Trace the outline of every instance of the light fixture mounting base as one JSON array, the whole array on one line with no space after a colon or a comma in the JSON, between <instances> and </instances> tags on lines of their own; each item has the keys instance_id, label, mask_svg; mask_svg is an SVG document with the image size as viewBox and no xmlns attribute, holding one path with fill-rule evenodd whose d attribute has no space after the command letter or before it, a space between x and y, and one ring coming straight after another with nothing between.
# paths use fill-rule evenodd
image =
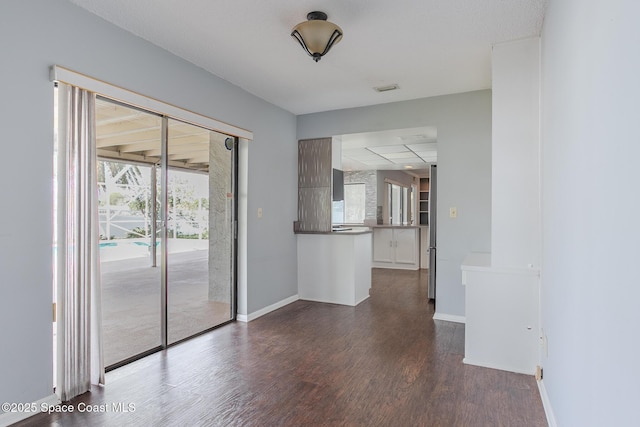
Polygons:
<instances>
[{"instance_id":1,"label":"light fixture mounting base","mask_svg":"<svg viewBox=\"0 0 640 427\"><path fill-rule=\"evenodd\" d=\"M326 21L327 19L327 14L323 12L319 11L312 11L307 14L307 19L310 20L322 20Z\"/></svg>"}]
</instances>

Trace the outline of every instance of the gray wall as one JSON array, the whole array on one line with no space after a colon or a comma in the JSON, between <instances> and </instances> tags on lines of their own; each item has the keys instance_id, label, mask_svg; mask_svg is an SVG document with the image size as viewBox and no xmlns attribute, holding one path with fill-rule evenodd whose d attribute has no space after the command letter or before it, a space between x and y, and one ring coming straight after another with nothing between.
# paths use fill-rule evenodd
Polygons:
<instances>
[{"instance_id":1,"label":"gray wall","mask_svg":"<svg viewBox=\"0 0 640 427\"><path fill-rule=\"evenodd\" d=\"M638 407L640 397L638 351L640 286L636 269L640 253L640 208L638 164L640 149L638 132L640 88L640 53L634 40L640 40L639 3L621 0L586 0L582 1L550 1L542 34L542 273L541 290L542 324L548 339L548 353L543 351L544 382L558 426L640 426Z\"/></svg>"},{"instance_id":2,"label":"gray wall","mask_svg":"<svg viewBox=\"0 0 640 427\"><path fill-rule=\"evenodd\" d=\"M470 251L490 251L491 193L491 91L485 90L409 101L298 116L297 133L299 139L424 126L436 126L438 130L438 257L438 302L437 309L440 314L465 316L464 288L461 284L460 263ZM458 207L458 216L455 220L448 217L449 207Z\"/></svg>"},{"instance_id":3,"label":"gray wall","mask_svg":"<svg viewBox=\"0 0 640 427\"><path fill-rule=\"evenodd\" d=\"M0 324L4 327L0 355L0 402L31 402L52 394L52 334L51 330L53 87L48 77L49 67L56 64L158 99L253 131L255 140L249 144L248 206L247 307L248 314L297 293L296 242L291 225L297 215L296 193L297 171L295 116L260 99L62 0L3 0L0 4L0 79L4 84L0 107L1 145L3 156L0 178L2 201L0 211ZM256 219L257 207L263 207L263 219Z\"/></svg>"}]
</instances>

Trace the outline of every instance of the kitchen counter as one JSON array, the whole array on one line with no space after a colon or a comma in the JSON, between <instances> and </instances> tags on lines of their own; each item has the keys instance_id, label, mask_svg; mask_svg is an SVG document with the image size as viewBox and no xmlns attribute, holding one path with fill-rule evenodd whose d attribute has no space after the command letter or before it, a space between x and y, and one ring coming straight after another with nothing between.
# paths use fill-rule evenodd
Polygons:
<instances>
[{"instance_id":1,"label":"kitchen counter","mask_svg":"<svg viewBox=\"0 0 640 427\"><path fill-rule=\"evenodd\" d=\"M367 227L353 227L353 229L341 231L313 233L297 233L298 287L298 295L300 299L314 301L355 306L369 297L369 290L371 286L371 271L372 231Z\"/></svg>"},{"instance_id":2,"label":"kitchen counter","mask_svg":"<svg viewBox=\"0 0 640 427\"><path fill-rule=\"evenodd\" d=\"M367 227L359 226L350 227L352 226L345 226L345 227L337 229L330 231L295 231L295 234L305 234L328 235L345 235L366 234L372 232L371 228Z\"/></svg>"},{"instance_id":3,"label":"kitchen counter","mask_svg":"<svg viewBox=\"0 0 640 427\"><path fill-rule=\"evenodd\" d=\"M294 234L318 234L322 235L345 234L360 234L371 233L375 229L387 228L400 229L420 229L429 227L424 225L397 225L379 224L369 225L370 226L354 225L355 226L346 225L339 228L335 228L331 231L306 231L294 230Z\"/></svg>"},{"instance_id":4,"label":"kitchen counter","mask_svg":"<svg viewBox=\"0 0 640 427\"><path fill-rule=\"evenodd\" d=\"M424 228L428 226L424 225L403 225L393 224L395 225L387 224L378 224L376 225L372 225L369 227L374 228L392 228L411 229Z\"/></svg>"}]
</instances>

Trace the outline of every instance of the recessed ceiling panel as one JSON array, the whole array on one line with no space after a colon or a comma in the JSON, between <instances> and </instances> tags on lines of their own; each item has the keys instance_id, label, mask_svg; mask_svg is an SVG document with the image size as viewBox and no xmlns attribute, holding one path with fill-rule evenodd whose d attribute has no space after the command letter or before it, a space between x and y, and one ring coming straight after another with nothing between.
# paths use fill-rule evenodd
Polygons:
<instances>
[{"instance_id":1,"label":"recessed ceiling panel","mask_svg":"<svg viewBox=\"0 0 640 427\"><path fill-rule=\"evenodd\" d=\"M373 161L372 160L362 161L360 162L366 165L385 165L393 163L391 161L380 158L379 160Z\"/></svg>"},{"instance_id":2,"label":"recessed ceiling panel","mask_svg":"<svg viewBox=\"0 0 640 427\"><path fill-rule=\"evenodd\" d=\"M437 156L437 151L423 151L425 152L420 151L419 152L415 152L416 155L420 157L428 157Z\"/></svg>"},{"instance_id":3,"label":"recessed ceiling panel","mask_svg":"<svg viewBox=\"0 0 640 427\"><path fill-rule=\"evenodd\" d=\"M403 145L390 145L386 146L383 146L371 147L367 149L378 154L382 154L384 155L392 153L396 153L411 152L408 148Z\"/></svg>"},{"instance_id":4,"label":"recessed ceiling panel","mask_svg":"<svg viewBox=\"0 0 640 427\"><path fill-rule=\"evenodd\" d=\"M406 144L407 148L415 152L436 151L437 151L437 143L435 142L427 142L429 143L410 144Z\"/></svg>"},{"instance_id":5,"label":"recessed ceiling panel","mask_svg":"<svg viewBox=\"0 0 640 427\"><path fill-rule=\"evenodd\" d=\"M408 164L412 165L421 164L425 164L426 162L422 159L418 157L411 159L399 159L395 160L395 162L403 164Z\"/></svg>"},{"instance_id":6,"label":"recessed ceiling panel","mask_svg":"<svg viewBox=\"0 0 640 427\"><path fill-rule=\"evenodd\" d=\"M354 155L359 156L366 155L370 155L372 154L368 149L364 148L349 148L344 146L344 144L343 143L342 154L345 156L349 156Z\"/></svg>"},{"instance_id":7,"label":"recessed ceiling panel","mask_svg":"<svg viewBox=\"0 0 640 427\"><path fill-rule=\"evenodd\" d=\"M412 152L408 151L404 152L398 153L392 153L384 154L383 157L393 160L403 159L407 159L407 160L411 159L415 159L419 158Z\"/></svg>"},{"instance_id":8,"label":"recessed ceiling panel","mask_svg":"<svg viewBox=\"0 0 640 427\"><path fill-rule=\"evenodd\" d=\"M408 166L415 170L428 169L428 163L434 163L437 159L437 129L433 127L423 127L353 134L335 136L342 142L342 161L344 170L381 170L388 169L401 170Z\"/></svg>"},{"instance_id":9,"label":"recessed ceiling panel","mask_svg":"<svg viewBox=\"0 0 640 427\"><path fill-rule=\"evenodd\" d=\"M365 161L363 160L371 161L375 161L384 160L384 157L374 154L370 154L368 155L352 155L342 156L345 158L349 158L360 161Z\"/></svg>"}]
</instances>

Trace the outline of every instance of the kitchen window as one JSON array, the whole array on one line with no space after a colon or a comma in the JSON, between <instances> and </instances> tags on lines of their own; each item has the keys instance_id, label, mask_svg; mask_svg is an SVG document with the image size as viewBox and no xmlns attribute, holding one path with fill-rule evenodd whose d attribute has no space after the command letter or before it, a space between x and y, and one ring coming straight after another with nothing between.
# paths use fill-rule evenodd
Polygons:
<instances>
[{"instance_id":1,"label":"kitchen window","mask_svg":"<svg viewBox=\"0 0 640 427\"><path fill-rule=\"evenodd\" d=\"M350 183L344 185L344 222L348 224L362 224L364 223L366 208L366 185L363 183Z\"/></svg>"}]
</instances>

